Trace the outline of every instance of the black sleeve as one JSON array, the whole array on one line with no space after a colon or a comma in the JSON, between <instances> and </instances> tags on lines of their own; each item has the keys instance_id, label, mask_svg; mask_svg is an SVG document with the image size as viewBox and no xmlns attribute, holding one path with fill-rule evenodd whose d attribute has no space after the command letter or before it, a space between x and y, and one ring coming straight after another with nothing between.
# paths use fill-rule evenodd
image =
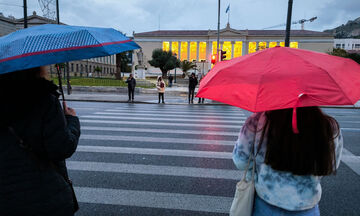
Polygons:
<instances>
[{"instance_id":1,"label":"black sleeve","mask_svg":"<svg viewBox=\"0 0 360 216\"><path fill-rule=\"evenodd\" d=\"M134 88L136 85L136 79L134 77Z\"/></svg>"},{"instance_id":2,"label":"black sleeve","mask_svg":"<svg viewBox=\"0 0 360 216\"><path fill-rule=\"evenodd\" d=\"M49 105L48 110L46 114L43 122L44 126L43 133L44 147L48 156L50 160L57 161L63 160L70 157L76 150L80 135L80 123L78 117L70 116L65 117L62 108L58 99L53 96Z\"/></svg>"}]
</instances>

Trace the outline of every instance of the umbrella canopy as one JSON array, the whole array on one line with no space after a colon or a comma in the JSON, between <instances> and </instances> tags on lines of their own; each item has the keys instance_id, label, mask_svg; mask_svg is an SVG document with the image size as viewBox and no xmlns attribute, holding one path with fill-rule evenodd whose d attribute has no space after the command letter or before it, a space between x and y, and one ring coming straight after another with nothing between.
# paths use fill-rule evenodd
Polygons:
<instances>
[{"instance_id":1,"label":"umbrella canopy","mask_svg":"<svg viewBox=\"0 0 360 216\"><path fill-rule=\"evenodd\" d=\"M122 34L122 33L111 28L101 28L50 24L46 24L20 30L0 38L0 75L14 71L52 64L83 59L106 56L140 48L136 43Z\"/></svg>"},{"instance_id":2,"label":"umbrella canopy","mask_svg":"<svg viewBox=\"0 0 360 216\"><path fill-rule=\"evenodd\" d=\"M201 81L197 97L206 98L218 101L242 108L254 112L298 107L328 105L351 105L356 103L360 98L360 65L352 60L311 51L282 47L276 47L267 49L241 57L218 63Z\"/></svg>"}]
</instances>

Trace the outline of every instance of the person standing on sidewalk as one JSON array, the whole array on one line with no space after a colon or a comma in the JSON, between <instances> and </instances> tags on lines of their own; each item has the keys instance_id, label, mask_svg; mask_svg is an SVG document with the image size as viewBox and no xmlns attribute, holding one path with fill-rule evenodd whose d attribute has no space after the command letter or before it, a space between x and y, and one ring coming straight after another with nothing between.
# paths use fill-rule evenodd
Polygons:
<instances>
[{"instance_id":1,"label":"person standing on sidewalk","mask_svg":"<svg viewBox=\"0 0 360 216\"><path fill-rule=\"evenodd\" d=\"M136 83L136 81L132 74L130 74L128 80L127 78L126 82L128 85L128 93L129 97L128 102L134 102L134 94Z\"/></svg>"},{"instance_id":2,"label":"person standing on sidewalk","mask_svg":"<svg viewBox=\"0 0 360 216\"><path fill-rule=\"evenodd\" d=\"M193 72L189 78L189 92L188 94L189 104L192 103L193 103L194 96L196 85L197 87L198 82L197 77L196 79L195 73L194 74Z\"/></svg>"},{"instance_id":3,"label":"person standing on sidewalk","mask_svg":"<svg viewBox=\"0 0 360 216\"><path fill-rule=\"evenodd\" d=\"M200 82L203 77L203 75L204 74L200 73L198 75L198 81ZM199 103L204 103L204 98L199 98L199 99L198 103L201 104Z\"/></svg>"},{"instance_id":4,"label":"person standing on sidewalk","mask_svg":"<svg viewBox=\"0 0 360 216\"><path fill-rule=\"evenodd\" d=\"M157 81L157 85L156 85L159 95L158 103L160 103L160 99L162 98L162 103L165 103L164 100L165 87L165 83L162 78L163 77L159 76Z\"/></svg>"},{"instance_id":5,"label":"person standing on sidewalk","mask_svg":"<svg viewBox=\"0 0 360 216\"><path fill-rule=\"evenodd\" d=\"M168 78L169 82L169 87L172 87L173 80L173 76L170 74Z\"/></svg>"}]
</instances>

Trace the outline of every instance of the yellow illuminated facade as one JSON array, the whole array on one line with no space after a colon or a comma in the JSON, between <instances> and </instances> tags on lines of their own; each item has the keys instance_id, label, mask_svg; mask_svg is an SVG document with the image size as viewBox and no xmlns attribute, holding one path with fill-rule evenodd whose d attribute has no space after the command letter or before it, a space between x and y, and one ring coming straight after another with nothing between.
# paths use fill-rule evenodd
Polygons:
<instances>
[{"instance_id":1,"label":"yellow illuminated facade","mask_svg":"<svg viewBox=\"0 0 360 216\"><path fill-rule=\"evenodd\" d=\"M187 55L188 51L188 42L181 42L181 49L180 53L181 57L180 58L181 61L186 60L188 60L188 53Z\"/></svg>"},{"instance_id":2,"label":"yellow illuminated facade","mask_svg":"<svg viewBox=\"0 0 360 216\"><path fill-rule=\"evenodd\" d=\"M218 42L214 41L212 43L212 54L217 54L217 43Z\"/></svg>"},{"instance_id":3,"label":"yellow illuminated facade","mask_svg":"<svg viewBox=\"0 0 360 216\"><path fill-rule=\"evenodd\" d=\"M256 52L256 42L249 42L248 48L249 46L248 52L249 54L252 53Z\"/></svg>"},{"instance_id":4,"label":"yellow illuminated facade","mask_svg":"<svg viewBox=\"0 0 360 216\"><path fill-rule=\"evenodd\" d=\"M199 61L204 60L206 60L206 47L207 49L206 45L206 42L199 42Z\"/></svg>"},{"instance_id":5,"label":"yellow illuminated facade","mask_svg":"<svg viewBox=\"0 0 360 216\"><path fill-rule=\"evenodd\" d=\"M164 51L169 51L170 49L170 42L166 41L164 41L162 45L163 52Z\"/></svg>"},{"instance_id":6,"label":"yellow illuminated facade","mask_svg":"<svg viewBox=\"0 0 360 216\"><path fill-rule=\"evenodd\" d=\"M242 41L236 41L234 45L234 58L242 56Z\"/></svg>"},{"instance_id":7,"label":"yellow illuminated facade","mask_svg":"<svg viewBox=\"0 0 360 216\"><path fill-rule=\"evenodd\" d=\"M175 53L178 58L179 54L179 52L178 54L179 50L179 42L172 42L171 50L174 55Z\"/></svg>"},{"instance_id":8,"label":"yellow illuminated facade","mask_svg":"<svg viewBox=\"0 0 360 216\"><path fill-rule=\"evenodd\" d=\"M177 56L181 61L185 60L192 61L200 61L205 60L206 62L208 57L210 62L210 53L207 52L210 51L212 55L217 53L217 41L212 41L209 43L202 41L197 42L195 41L184 41L180 42L176 41L168 42L170 41L162 41L162 49L165 51L169 51L171 50L173 54ZM222 43L221 50L226 51L226 60L230 60L232 57L234 58L242 56L244 52L243 49L243 41L224 41ZM259 50L262 50L268 48L272 48L276 46L285 47L285 41L280 42L272 41L262 41L258 42L252 41L254 42L248 42L248 53L253 53ZM290 43L290 48L298 48L299 44L298 42L294 41Z\"/></svg>"},{"instance_id":9,"label":"yellow illuminated facade","mask_svg":"<svg viewBox=\"0 0 360 216\"><path fill-rule=\"evenodd\" d=\"M277 42L269 42L269 48L272 48L277 46Z\"/></svg>"},{"instance_id":10,"label":"yellow illuminated facade","mask_svg":"<svg viewBox=\"0 0 360 216\"><path fill-rule=\"evenodd\" d=\"M232 55L232 45L230 41L226 41L223 43L222 50L225 51L226 51L226 58L224 59L229 60L230 60Z\"/></svg>"},{"instance_id":11,"label":"yellow illuminated facade","mask_svg":"<svg viewBox=\"0 0 360 216\"><path fill-rule=\"evenodd\" d=\"M197 58L197 42L190 42L190 61L194 61L195 60L196 62Z\"/></svg>"},{"instance_id":12,"label":"yellow illuminated facade","mask_svg":"<svg viewBox=\"0 0 360 216\"><path fill-rule=\"evenodd\" d=\"M298 48L298 42L290 42L290 47L293 48Z\"/></svg>"},{"instance_id":13,"label":"yellow illuminated facade","mask_svg":"<svg viewBox=\"0 0 360 216\"><path fill-rule=\"evenodd\" d=\"M267 43L265 42L259 42L258 46L258 50L261 50L266 49L267 45Z\"/></svg>"}]
</instances>

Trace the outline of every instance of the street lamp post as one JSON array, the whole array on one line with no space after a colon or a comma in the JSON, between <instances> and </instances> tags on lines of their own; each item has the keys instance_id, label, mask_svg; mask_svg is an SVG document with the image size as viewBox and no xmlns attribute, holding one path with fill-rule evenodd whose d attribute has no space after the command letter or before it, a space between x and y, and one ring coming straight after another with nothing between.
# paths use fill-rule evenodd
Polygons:
<instances>
[{"instance_id":1,"label":"street lamp post","mask_svg":"<svg viewBox=\"0 0 360 216\"><path fill-rule=\"evenodd\" d=\"M175 52L174 56L176 57L175 69L174 74L175 72L174 83L176 83L176 75L177 61L177 55Z\"/></svg>"},{"instance_id":2,"label":"street lamp post","mask_svg":"<svg viewBox=\"0 0 360 216\"><path fill-rule=\"evenodd\" d=\"M220 26L220 0L218 0L218 19L217 34L217 58L216 62L220 61L219 60L219 54L220 46L219 42Z\"/></svg>"},{"instance_id":3,"label":"street lamp post","mask_svg":"<svg viewBox=\"0 0 360 216\"><path fill-rule=\"evenodd\" d=\"M24 0L23 2L24 16L24 28L27 28L28 27L27 18L27 0Z\"/></svg>"},{"instance_id":4,"label":"street lamp post","mask_svg":"<svg viewBox=\"0 0 360 216\"><path fill-rule=\"evenodd\" d=\"M286 28L285 43L285 47L289 47L290 41L290 32L291 24L292 8L293 0L289 0L288 5L287 19Z\"/></svg>"}]
</instances>

